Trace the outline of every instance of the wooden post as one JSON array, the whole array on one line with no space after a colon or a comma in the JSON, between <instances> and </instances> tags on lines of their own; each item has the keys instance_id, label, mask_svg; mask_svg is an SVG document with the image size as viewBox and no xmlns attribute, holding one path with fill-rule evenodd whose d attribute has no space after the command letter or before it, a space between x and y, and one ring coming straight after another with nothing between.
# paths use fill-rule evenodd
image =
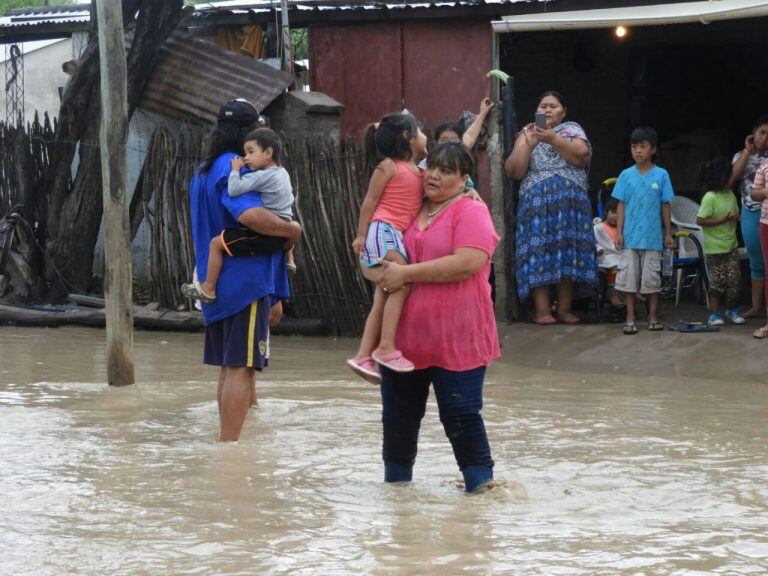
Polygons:
<instances>
[{"instance_id":1,"label":"wooden post","mask_svg":"<svg viewBox=\"0 0 768 576\"><path fill-rule=\"evenodd\" d=\"M287 0L281 0L281 29L282 61L281 65L283 70L294 76L294 69L289 19Z\"/></svg>"},{"instance_id":2,"label":"wooden post","mask_svg":"<svg viewBox=\"0 0 768 576\"><path fill-rule=\"evenodd\" d=\"M106 350L108 384L118 386L134 384L132 293L132 273L129 216L129 204L127 196L127 175L126 146L128 129L127 70L121 0L97 0L97 13L101 82L101 100L102 118L100 134L105 240L105 285L107 345Z\"/></svg>"}]
</instances>

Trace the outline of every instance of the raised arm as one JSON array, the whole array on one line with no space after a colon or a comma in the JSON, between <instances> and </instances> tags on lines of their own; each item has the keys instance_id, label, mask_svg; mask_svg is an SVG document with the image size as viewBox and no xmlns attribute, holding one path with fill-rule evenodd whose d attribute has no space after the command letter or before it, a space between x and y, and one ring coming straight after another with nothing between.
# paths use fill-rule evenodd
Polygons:
<instances>
[{"instance_id":1,"label":"raised arm","mask_svg":"<svg viewBox=\"0 0 768 576\"><path fill-rule=\"evenodd\" d=\"M239 171L233 168L229 175L228 180L227 189L230 197L238 197L248 192L259 191L263 178L263 172L252 172L241 175Z\"/></svg>"},{"instance_id":2,"label":"raised arm","mask_svg":"<svg viewBox=\"0 0 768 576\"><path fill-rule=\"evenodd\" d=\"M749 157L755 152L754 141L754 136L751 134L745 138L745 146L732 166L731 174L727 183L727 188L732 189L735 182L743 176Z\"/></svg>"},{"instance_id":3,"label":"raised arm","mask_svg":"<svg viewBox=\"0 0 768 576\"><path fill-rule=\"evenodd\" d=\"M462 142L464 146L471 150L474 146L481 131L486 118L494 104L489 98L485 98L481 103L478 115L472 123L466 130L462 138Z\"/></svg>"},{"instance_id":4,"label":"raised arm","mask_svg":"<svg viewBox=\"0 0 768 576\"><path fill-rule=\"evenodd\" d=\"M533 124L529 124L523 128L517 137L512 151L505 163L505 170L510 177L517 180L521 180L528 172L531 155L538 142L538 138L533 131Z\"/></svg>"}]
</instances>

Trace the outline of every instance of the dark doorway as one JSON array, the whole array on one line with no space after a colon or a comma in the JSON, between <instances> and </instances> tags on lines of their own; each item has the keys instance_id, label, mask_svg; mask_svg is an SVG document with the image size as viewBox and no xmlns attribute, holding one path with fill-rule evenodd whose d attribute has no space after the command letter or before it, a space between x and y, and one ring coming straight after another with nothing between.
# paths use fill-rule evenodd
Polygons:
<instances>
[{"instance_id":1,"label":"dark doorway","mask_svg":"<svg viewBox=\"0 0 768 576\"><path fill-rule=\"evenodd\" d=\"M768 85L764 80L768 65L768 19L750 19L709 24L673 25L630 29L627 38L618 41L611 29L504 34L501 38L501 68L515 77L517 110L521 123L531 121L539 94L548 89L558 90L566 96L569 117L585 128L595 150L589 178L593 191L604 178L616 175L631 163L628 147L629 132L637 125L651 125L657 130L662 143L658 164L668 168L678 193L697 197L696 178L699 163L715 155L731 155L741 148L755 118L768 112Z\"/></svg>"}]
</instances>

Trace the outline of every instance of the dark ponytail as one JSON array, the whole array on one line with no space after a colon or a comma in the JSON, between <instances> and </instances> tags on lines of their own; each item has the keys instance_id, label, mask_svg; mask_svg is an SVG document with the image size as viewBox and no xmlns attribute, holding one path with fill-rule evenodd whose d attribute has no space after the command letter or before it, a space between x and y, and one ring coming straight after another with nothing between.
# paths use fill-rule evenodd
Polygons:
<instances>
[{"instance_id":1,"label":"dark ponytail","mask_svg":"<svg viewBox=\"0 0 768 576\"><path fill-rule=\"evenodd\" d=\"M371 167L385 158L404 160L409 160L412 154L410 141L418 135L418 125L414 117L409 114L386 114L378 125L372 124L367 129L365 135L366 161Z\"/></svg>"},{"instance_id":2,"label":"dark ponytail","mask_svg":"<svg viewBox=\"0 0 768 576\"><path fill-rule=\"evenodd\" d=\"M206 173L217 158L226 153L241 154L246 135L253 129L258 127L258 124L245 126L240 126L231 122L217 122L208 135L205 148L204 159L198 170L201 173Z\"/></svg>"}]
</instances>

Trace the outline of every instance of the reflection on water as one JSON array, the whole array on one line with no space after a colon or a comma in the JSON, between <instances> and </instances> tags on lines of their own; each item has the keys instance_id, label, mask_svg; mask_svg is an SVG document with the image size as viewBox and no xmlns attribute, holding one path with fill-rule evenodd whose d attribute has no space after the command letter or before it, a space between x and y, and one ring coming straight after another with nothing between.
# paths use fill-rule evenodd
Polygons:
<instances>
[{"instance_id":1,"label":"reflection on water","mask_svg":"<svg viewBox=\"0 0 768 576\"><path fill-rule=\"evenodd\" d=\"M766 427L767 385L672 378L634 378L534 371L499 362L489 374L484 412L502 486L482 496L468 497L457 487L460 477L431 401L423 428L414 484L391 487L382 483L378 389L350 377L342 361L355 342L276 337L272 367L258 386L262 405L250 414L241 442L231 446L216 443L215 370L199 365L201 335L142 333L136 335L138 385L120 389L104 386L103 331L84 329L45 330L1 328L0 339L0 574L26 575L97 574L268 574L272 575L451 574L765 574L768 570L768 455Z\"/></svg>"}]
</instances>

